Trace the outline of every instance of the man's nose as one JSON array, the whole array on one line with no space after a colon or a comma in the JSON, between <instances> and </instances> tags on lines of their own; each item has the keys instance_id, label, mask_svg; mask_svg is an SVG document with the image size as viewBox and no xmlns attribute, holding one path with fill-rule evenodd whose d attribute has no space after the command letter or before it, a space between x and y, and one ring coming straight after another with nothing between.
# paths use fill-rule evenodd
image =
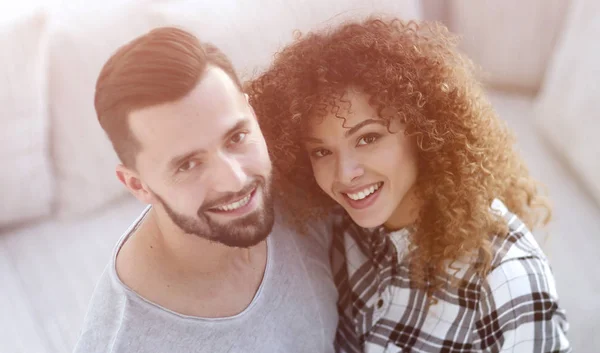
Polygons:
<instances>
[{"instance_id":1,"label":"man's nose","mask_svg":"<svg viewBox=\"0 0 600 353\"><path fill-rule=\"evenodd\" d=\"M345 185L351 185L353 182L364 174L364 169L360 162L350 156L342 156L344 155L338 157L337 166L337 170L336 177L338 182Z\"/></svg>"},{"instance_id":2,"label":"man's nose","mask_svg":"<svg viewBox=\"0 0 600 353\"><path fill-rule=\"evenodd\" d=\"M219 155L216 162L216 167L214 171L210 171L213 180L214 190L218 192L237 192L243 189L247 184L248 177L240 163L235 157L226 155Z\"/></svg>"}]
</instances>

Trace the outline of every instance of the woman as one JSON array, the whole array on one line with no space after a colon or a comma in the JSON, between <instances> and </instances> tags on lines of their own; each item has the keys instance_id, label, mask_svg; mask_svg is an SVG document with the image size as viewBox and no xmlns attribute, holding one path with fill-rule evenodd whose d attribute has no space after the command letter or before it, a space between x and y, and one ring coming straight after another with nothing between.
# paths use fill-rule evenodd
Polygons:
<instances>
[{"instance_id":1,"label":"woman","mask_svg":"<svg viewBox=\"0 0 600 353\"><path fill-rule=\"evenodd\" d=\"M333 214L336 220L333 225L332 266L339 293L340 319L336 344L340 352L470 352L474 351L559 352L571 350L565 335L568 325L560 307L549 263L529 230L549 220L549 209L521 158L513 149L514 138L484 97L469 61L458 53L455 39L440 25L371 18L361 22L347 23L333 30L306 34L278 53L271 67L246 87L271 151L278 185L293 212L288 215L299 225Z\"/></svg>"}]
</instances>

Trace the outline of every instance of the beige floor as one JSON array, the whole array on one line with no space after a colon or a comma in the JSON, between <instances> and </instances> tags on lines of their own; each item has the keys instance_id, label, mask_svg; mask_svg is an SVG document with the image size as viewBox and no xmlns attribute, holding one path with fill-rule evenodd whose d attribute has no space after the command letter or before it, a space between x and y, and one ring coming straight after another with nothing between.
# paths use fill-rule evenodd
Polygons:
<instances>
[{"instance_id":1,"label":"beige floor","mask_svg":"<svg viewBox=\"0 0 600 353\"><path fill-rule=\"evenodd\" d=\"M112 248L117 239L144 206L130 199L112 206L92 218L69 223L49 222L24 228L0 235L0 353L64 353L72 351L86 307L96 281L107 262ZM578 185L575 178L558 161L530 123L531 103L527 98L494 94L493 99L499 112L516 131L520 138L519 145L529 163L532 173L546 183L555 202L555 219L549 228L550 240L542 244L552 262L563 307L567 309L571 325L570 337L576 352L593 353L600 347L600 338L592 333L600 333L600 303L595 297L600 291L600 261L597 256L600 244L600 210Z\"/></svg>"}]
</instances>

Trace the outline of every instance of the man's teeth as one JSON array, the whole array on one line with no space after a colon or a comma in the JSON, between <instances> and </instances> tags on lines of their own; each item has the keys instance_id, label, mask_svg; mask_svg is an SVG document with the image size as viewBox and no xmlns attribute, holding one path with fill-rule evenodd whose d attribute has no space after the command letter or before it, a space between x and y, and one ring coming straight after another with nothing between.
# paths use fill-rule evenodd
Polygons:
<instances>
[{"instance_id":1,"label":"man's teeth","mask_svg":"<svg viewBox=\"0 0 600 353\"><path fill-rule=\"evenodd\" d=\"M377 183L377 184L371 186L357 193L350 194L346 194L348 197L355 201L364 199L365 198L373 193L377 190L378 190L381 185L381 183Z\"/></svg>"},{"instance_id":2,"label":"man's teeth","mask_svg":"<svg viewBox=\"0 0 600 353\"><path fill-rule=\"evenodd\" d=\"M250 200L251 196L250 193L249 195L238 201L234 202L233 203L218 207L215 209L222 211L231 211L239 208L246 205Z\"/></svg>"}]
</instances>

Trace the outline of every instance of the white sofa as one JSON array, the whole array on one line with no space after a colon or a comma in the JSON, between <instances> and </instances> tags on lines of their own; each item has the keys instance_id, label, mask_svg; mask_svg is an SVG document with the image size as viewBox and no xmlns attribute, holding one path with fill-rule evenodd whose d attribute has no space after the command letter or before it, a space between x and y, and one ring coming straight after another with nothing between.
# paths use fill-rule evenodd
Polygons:
<instances>
[{"instance_id":1,"label":"white sofa","mask_svg":"<svg viewBox=\"0 0 600 353\"><path fill-rule=\"evenodd\" d=\"M463 1L438 2L413 0L258 1L230 0L160 1L110 0L94 3L83 0L29 0L0 7L0 166L0 318L0 352L59 353L72 351L93 288L117 239L144 206L127 195L114 176L115 155L97 123L92 104L94 82L102 64L118 46L155 26L179 25L218 45L229 55L244 79L267 65L274 50L291 39L293 29L307 30L375 11L396 13L399 17L441 20L464 37L463 49L488 73L485 78L498 111L515 130L521 148L533 174L546 183L555 204L554 219L546 233L536 234L552 262L563 307L567 309L571 326L570 337L576 352L594 352L600 345L600 304L594 297L600 290L600 262L595 255L600 246L600 188L599 141L593 139L600 129L598 89L592 87L599 71L592 63L600 59L600 46L582 38L591 38L600 25L600 7L591 0L576 0L572 2L532 0L523 5L515 0L500 3Z\"/></svg>"}]
</instances>

